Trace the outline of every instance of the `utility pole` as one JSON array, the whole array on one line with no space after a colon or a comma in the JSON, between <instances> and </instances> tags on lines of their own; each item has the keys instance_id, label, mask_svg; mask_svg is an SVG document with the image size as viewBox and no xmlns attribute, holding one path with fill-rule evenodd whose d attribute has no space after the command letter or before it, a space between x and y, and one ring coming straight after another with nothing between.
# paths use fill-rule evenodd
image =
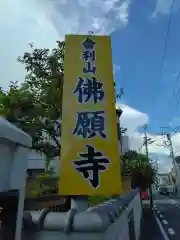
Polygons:
<instances>
[{"instance_id":1,"label":"utility pole","mask_svg":"<svg viewBox=\"0 0 180 240\"><path fill-rule=\"evenodd\" d=\"M168 148L168 149L170 152L170 156L172 159L173 168L173 172L174 172L176 176L176 180L177 180L177 178L179 171L177 164L176 164L174 152L172 142L171 135L170 133L166 133L165 136L167 137L167 141L164 141L164 144L162 145L157 144L157 146L162 146L166 148ZM175 187L177 190L177 181L176 181ZM179 191L178 194L179 196Z\"/></svg>"},{"instance_id":2,"label":"utility pole","mask_svg":"<svg viewBox=\"0 0 180 240\"><path fill-rule=\"evenodd\" d=\"M149 161L148 143L148 140L146 131L147 127L147 125L144 125L144 142L146 153L146 155ZM150 183L149 188L150 202L150 206L152 210L153 207L153 202L152 191L152 187Z\"/></svg>"},{"instance_id":3,"label":"utility pole","mask_svg":"<svg viewBox=\"0 0 180 240\"><path fill-rule=\"evenodd\" d=\"M176 177L176 181L178 177L178 173L179 171L177 169L175 158L173 147L172 142L171 135L169 132L167 135L166 133L167 139L169 144L168 145L170 152L170 156L172 159L173 168L175 172ZM177 190L177 181L176 183L176 186L175 186ZM178 191L178 196L179 194L179 189Z\"/></svg>"},{"instance_id":4,"label":"utility pole","mask_svg":"<svg viewBox=\"0 0 180 240\"><path fill-rule=\"evenodd\" d=\"M165 144L168 148L170 151L170 156L172 159L173 168L174 168L176 176L178 174L177 171L176 165L174 152L172 143L171 134L169 133L167 134L166 135L168 141L168 145L166 144Z\"/></svg>"},{"instance_id":5,"label":"utility pole","mask_svg":"<svg viewBox=\"0 0 180 240\"><path fill-rule=\"evenodd\" d=\"M175 162L175 158L173 149L171 137L170 133L166 134L169 144L170 154L171 158L172 156L173 164L174 164Z\"/></svg>"}]
</instances>

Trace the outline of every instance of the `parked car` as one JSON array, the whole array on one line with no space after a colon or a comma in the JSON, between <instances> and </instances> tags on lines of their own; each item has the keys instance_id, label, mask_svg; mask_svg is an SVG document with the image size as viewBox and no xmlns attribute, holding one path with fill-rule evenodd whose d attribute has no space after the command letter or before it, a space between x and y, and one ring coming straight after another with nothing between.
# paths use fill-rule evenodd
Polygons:
<instances>
[{"instance_id":1,"label":"parked car","mask_svg":"<svg viewBox=\"0 0 180 240\"><path fill-rule=\"evenodd\" d=\"M166 187L160 187L159 192L161 195L167 195L168 194L167 189Z\"/></svg>"},{"instance_id":2,"label":"parked car","mask_svg":"<svg viewBox=\"0 0 180 240\"><path fill-rule=\"evenodd\" d=\"M143 191L141 194L141 199L144 200L149 200L149 195L147 191Z\"/></svg>"}]
</instances>

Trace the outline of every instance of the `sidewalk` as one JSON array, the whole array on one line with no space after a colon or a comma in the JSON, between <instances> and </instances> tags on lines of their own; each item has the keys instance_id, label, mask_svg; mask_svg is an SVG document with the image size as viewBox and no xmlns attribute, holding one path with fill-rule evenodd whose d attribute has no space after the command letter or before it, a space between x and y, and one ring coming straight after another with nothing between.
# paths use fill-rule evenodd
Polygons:
<instances>
[{"instance_id":1,"label":"sidewalk","mask_svg":"<svg viewBox=\"0 0 180 240\"><path fill-rule=\"evenodd\" d=\"M164 240L163 236L162 235L153 213L150 209L149 207L145 207L141 222L141 235L140 240Z\"/></svg>"}]
</instances>

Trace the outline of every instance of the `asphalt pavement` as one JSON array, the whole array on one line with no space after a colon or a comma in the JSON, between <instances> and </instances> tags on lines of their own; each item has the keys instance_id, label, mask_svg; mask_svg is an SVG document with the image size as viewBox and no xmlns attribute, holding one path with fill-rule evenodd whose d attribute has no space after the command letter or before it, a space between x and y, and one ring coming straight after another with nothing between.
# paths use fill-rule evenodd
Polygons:
<instances>
[{"instance_id":1,"label":"asphalt pavement","mask_svg":"<svg viewBox=\"0 0 180 240\"><path fill-rule=\"evenodd\" d=\"M164 238L161 232L157 222L155 218L154 213L150 210L149 206L145 206L143 213L143 215L141 221L141 235L140 240L164 240Z\"/></svg>"},{"instance_id":2,"label":"asphalt pavement","mask_svg":"<svg viewBox=\"0 0 180 240\"><path fill-rule=\"evenodd\" d=\"M178 240L180 240L180 199L175 199L163 196L158 196L154 201L154 206L155 212L163 227L163 228L169 239Z\"/></svg>"}]
</instances>

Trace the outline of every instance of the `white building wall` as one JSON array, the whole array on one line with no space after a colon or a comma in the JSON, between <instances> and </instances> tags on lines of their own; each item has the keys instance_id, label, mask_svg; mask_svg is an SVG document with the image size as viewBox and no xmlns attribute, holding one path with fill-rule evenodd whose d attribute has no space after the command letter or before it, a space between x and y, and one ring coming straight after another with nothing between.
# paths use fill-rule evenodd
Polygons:
<instances>
[{"instance_id":1,"label":"white building wall","mask_svg":"<svg viewBox=\"0 0 180 240\"><path fill-rule=\"evenodd\" d=\"M121 136L121 140L122 142L121 144L122 150L121 149L122 153L123 154L129 151L130 148L129 143L129 137L125 135L123 136Z\"/></svg>"},{"instance_id":2,"label":"white building wall","mask_svg":"<svg viewBox=\"0 0 180 240\"><path fill-rule=\"evenodd\" d=\"M42 154L38 153L35 151L30 151L28 155L28 169L44 169L45 166L44 162L45 164L44 158Z\"/></svg>"}]
</instances>

